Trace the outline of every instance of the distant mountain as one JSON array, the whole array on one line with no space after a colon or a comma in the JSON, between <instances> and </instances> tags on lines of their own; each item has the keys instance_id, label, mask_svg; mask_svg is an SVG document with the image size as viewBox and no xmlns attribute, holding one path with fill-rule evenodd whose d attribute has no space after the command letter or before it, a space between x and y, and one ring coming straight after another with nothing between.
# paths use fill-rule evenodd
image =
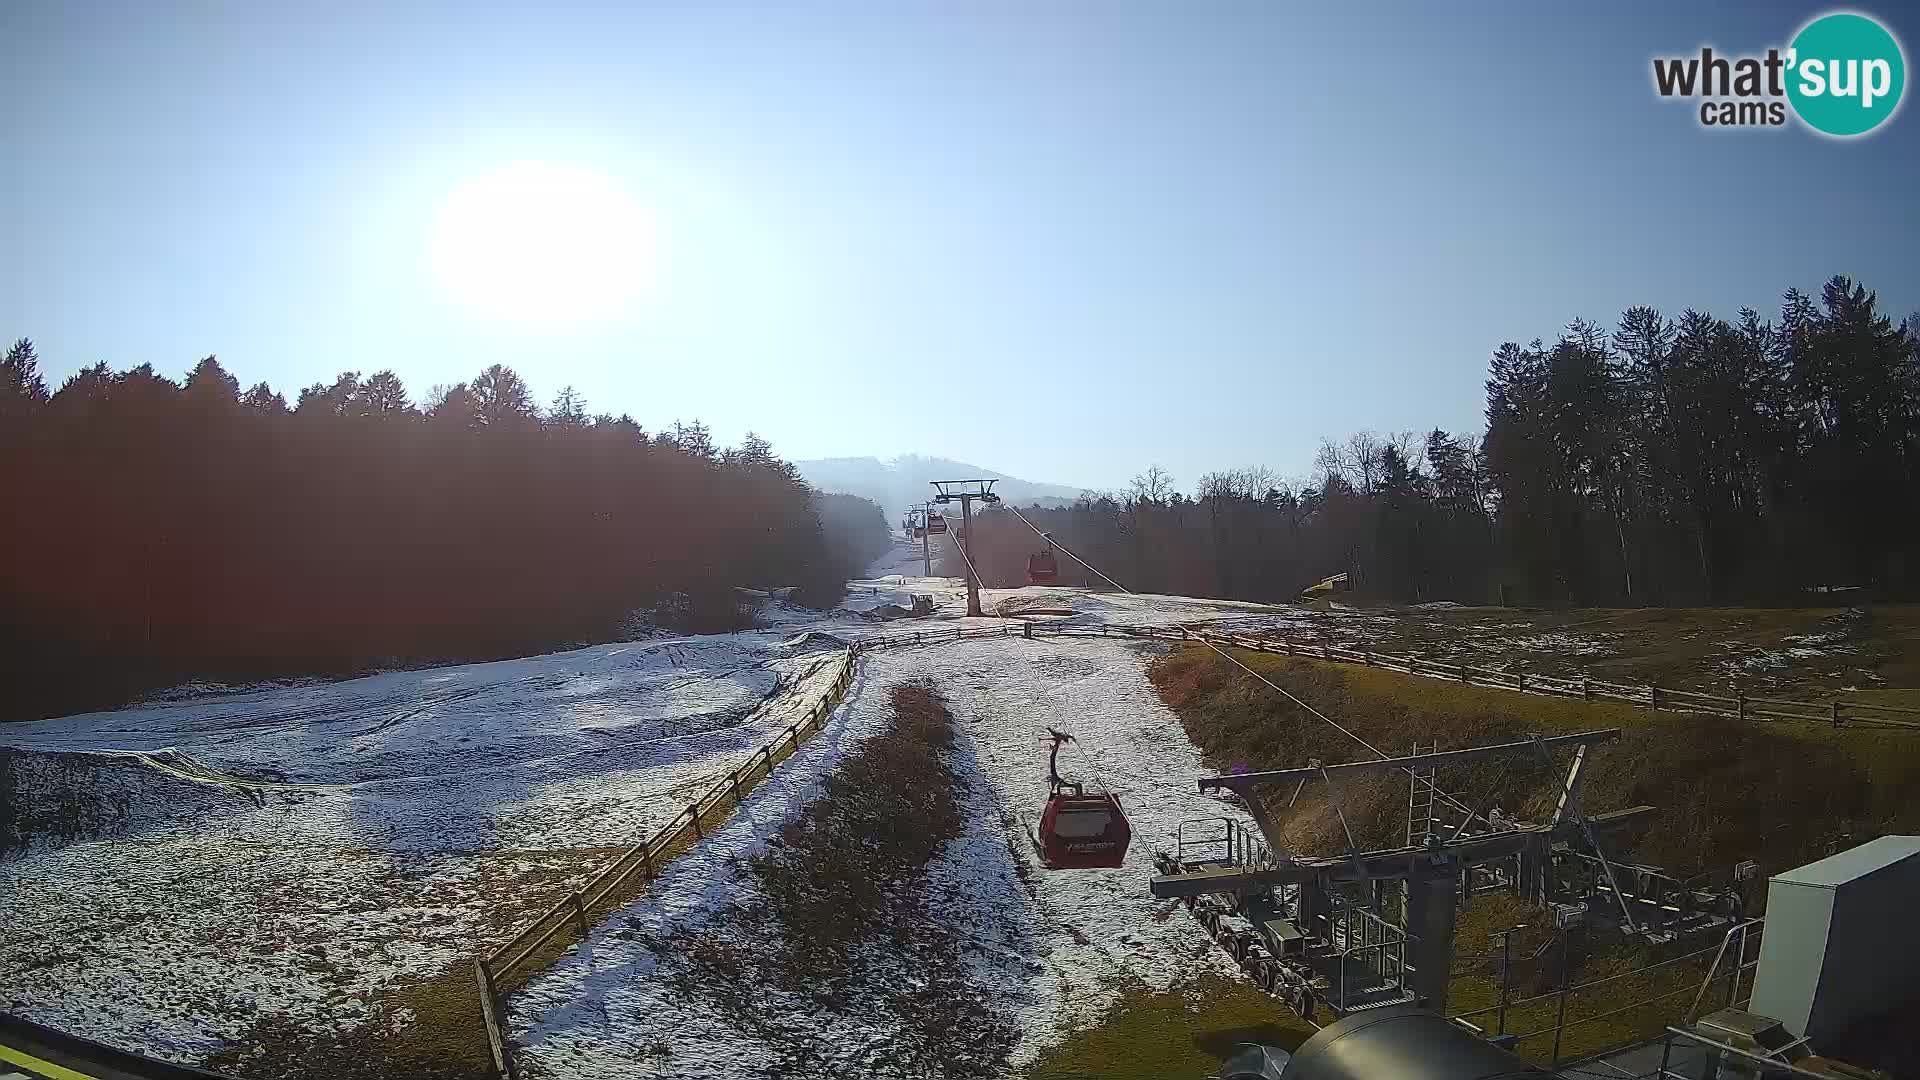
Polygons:
<instances>
[{"instance_id":1,"label":"distant mountain","mask_svg":"<svg viewBox=\"0 0 1920 1080\"><path fill-rule=\"evenodd\" d=\"M1018 505L1068 505L1084 493L1085 489L1064 485L1027 481L975 465L946 459L907 455L887 461L872 457L830 458L798 461L794 463L806 480L823 491L851 494L877 502L886 510L890 522L898 520L907 507L927 501L934 492L929 481L959 479L995 479L995 493Z\"/></svg>"}]
</instances>

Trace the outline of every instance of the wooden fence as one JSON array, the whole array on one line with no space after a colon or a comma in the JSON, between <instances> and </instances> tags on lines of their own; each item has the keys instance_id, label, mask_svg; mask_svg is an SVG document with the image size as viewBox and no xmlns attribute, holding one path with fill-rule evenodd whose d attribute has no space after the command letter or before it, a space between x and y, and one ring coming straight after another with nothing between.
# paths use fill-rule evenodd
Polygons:
<instances>
[{"instance_id":1,"label":"wooden fence","mask_svg":"<svg viewBox=\"0 0 1920 1080\"><path fill-rule=\"evenodd\" d=\"M624 902L625 894L657 877L667 862L700 840L743 802L744 796L822 727L846 694L854 674L857 648L850 648L838 658L839 671L826 694L806 714L768 741L650 836L629 847L594 876L534 918L500 946L474 962L493 1065L502 1077L514 1076L501 1014L503 993L553 962L574 942L585 938L595 923Z\"/></svg>"},{"instance_id":2,"label":"wooden fence","mask_svg":"<svg viewBox=\"0 0 1920 1080\"><path fill-rule=\"evenodd\" d=\"M1561 678L1335 646L1298 644L1287 640L1234 635L1192 634L1193 638L1267 653L1316 658L1372 666L1408 674L1489 687L1588 700L1615 700L1672 712L1719 715L1745 720L1818 722L1837 727L1920 729L1920 721L1902 717L1920 717L1920 709L1834 699L1824 703L1796 702L1738 694L1727 696L1648 685L1628 685L1582 678Z\"/></svg>"},{"instance_id":3,"label":"wooden fence","mask_svg":"<svg viewBox=\"0 0 1920 1080\"><path fill-rule=\"evenodd\" d=\"M1325 644L1309 644L1244 634L1210 633L1199 627L1116 625L1078 626L1036 621L989 626L897 632L870 637L850 645L837 662L842 666L829 691L807 714L764 745L651 836L630 847L586 883L554 904L488 955L475 961L483 1014L495 1066L506 1078L514 1075L499 1010L502 992L515 987L514 973L547 966L617 906L616 889L653 880L669 860L690 847L737 808L747 793L825 724L828 716L844 699L862 652L997 638L1097 637L1204 643L1265 653L1356 664L1470 685L1589 700L1616 700L1670 712L1720 715L1755 721L1807 721L1846 727L1920 729L1920 709L1835 700L1824 703L1795 702L1756 697L1715 695L1660 687L1552 677Z\"/></svg>"},{"instance_id":4,"label":"wooden fence","mask_svg":"<svg viewBox=\"0 0 1920 1080\"><path fill-rule=\"evenodd\" d=\"M1265 653L1350 663L1470 685L1588 700L1615 700L1671 712L1721 715L1743 720L1816 722L1837 727L1920 729L1919 709L1836 699L1821 703L1789 701L1736 694L1727 696L1648 685L1621 684L1584 678L1560 678L1342 646L1300 643L1281 638L1209 632L1200 627L1115 625L1075 627L1057 623L1035 622L1014 626L945 631L929 631L871 639L868 647L924 644L991 636L1055 637L1060 636L1126 637L1157 640L1201 642Z\"/></svg>"}]
</instances>

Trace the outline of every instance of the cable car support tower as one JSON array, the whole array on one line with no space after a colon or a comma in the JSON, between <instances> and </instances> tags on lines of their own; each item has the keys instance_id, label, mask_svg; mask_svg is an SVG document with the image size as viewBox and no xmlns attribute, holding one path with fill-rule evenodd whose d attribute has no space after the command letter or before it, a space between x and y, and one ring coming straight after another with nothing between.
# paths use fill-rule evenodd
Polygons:
<instances>
[{"instance_id":1,"label":"cable car support tower","mask_svg":"<svg viewBox=\"0 0 1920 1080\"><path fill-rule=\"evenodd\" d=\"M972 537L971 518L971 507L975 499L990 506L999 503L1001 498L991 491L996 480L988 479L931 481L936 493L933 502L942 506L958 500L962 509L962 529L956 540L966 566L967 602L967 615L977 618L983 614L979 599L979 579L967 547Z\"/></svg>"},{"instance_id":2,"label":"cable car support tower","mask_svg":"<svg viewBox=\"0 0 1920 1080\"><path fill-rule=\"evenodd\" d=\"M928 524L930 513L930 506L924 504L907 510L907 521L910 535L920 540L922 548L923 568L923 577L931 578L930 538Z\"/></svg>"}]
</instances>

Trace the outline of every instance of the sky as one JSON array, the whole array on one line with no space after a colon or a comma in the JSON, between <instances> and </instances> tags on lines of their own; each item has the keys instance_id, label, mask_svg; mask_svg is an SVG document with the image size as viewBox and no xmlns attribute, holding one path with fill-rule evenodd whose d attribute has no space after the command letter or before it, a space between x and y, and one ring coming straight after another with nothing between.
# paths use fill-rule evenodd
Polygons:
<instances>
[{"instance_id":1,"label":"sky","mask_svg":"<svg viewBox=\"0 0 1920 1080\"><path fill-rule=\"evenodd\" d=\"M520 371L543 402L569 384L597 411L629 414L651 430L698 418L727 443L755 430L789 458L919 453L963 460L1034 480L1112 489L1157 463L1189 491L1203 471L1257 464L1303 476L1319 441L1358 429L1478 431L1487 358L1502 341L1550 338L1575 316L1611 323L1625 307L1776 312L1781 292L1847 273L1876 290L1895 317L1920 307L1920 118L1910 106L1866 139L1827 140L1801 127L1718 133L1652 90L1650 57L1782 45L1825 5L1132 3L893 0L885 3L197 4L15 1L1 6L0 338L33 337L50 383L98 361L177 376L211 352L246 385L264 380L288 395L345 370L394 369L417 398L499 361ZM460 193L527 170L571 179L459 217ZM549 296L594 293L594 304L512 307L501 285ZM1920 16L1889 4L1875 13L1915 52ZM552 221L572 246L501 246Z\"/></svg>"}]
</instances>

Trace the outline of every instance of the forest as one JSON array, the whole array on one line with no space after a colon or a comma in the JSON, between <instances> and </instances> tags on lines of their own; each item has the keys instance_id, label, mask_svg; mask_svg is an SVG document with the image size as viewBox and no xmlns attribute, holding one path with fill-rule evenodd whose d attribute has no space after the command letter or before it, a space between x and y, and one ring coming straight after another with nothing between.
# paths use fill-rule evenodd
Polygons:
<instances>
[{"instance_id":1,"label":"forest","mask_svg":"<svg viewBox=\"0 0 1920 1080\"><path fill-rule=\"evenodd\" d=\"M736 629L745 621L733 589L796 586L799 601L829 607L888 537L880 507L848 496L819 496L757 436L723 449L698 422L651 435L627 416L592 415L579 395L564 389L543 410L520 375L499 364L416 405L394 372L348 373L301 390L292 404L263 383L246 390L210 355L177 384L144 365L116 374L104 364L82 369L49 394L31 341L17 341L0 364L0 482L9 510L0 540L0 721L113 705L188 680L234 683L281 677L344 675L379 667L524 655L621 634L640 610L682 631Z\"/></svg>"},{"instance_id":2,"label":"forest","mask_svg":"<svg viewBox=\"0 0 1920 1080\"><path fill-rule=\"evenodd\" d=\"M1628 309L1612 328L1577 319L1553 342L1505 343L1491 354L1483 434L1365 432L1321 445L1309 480L1290 484L1269 467L1208 472L1188 496L1157 466L1136 477L1130 489L1060 509L1022 509L1034 525L1130 590L1264 601L1288 600L1322 577L1348 572L1357 598L1380 602L1632 607L1831 602L1840 597L1910 600L1920 597L1920 315L1895 325L1864 286L1836 276L1816 298L1788 290L1775 321L1743 308L1731 321L1693 310L1672 319L1646 306ZM988 585L1024 582L1027 556L1045 544L1005 508L979 514L971 553ZM1060 556L1061 583L1105 585L1071 558ZM949 558L941 572L961 574L960 560Z\"/></svg>"},{"instance_id":3,"label":"forest","mask_svg":"<svg viewBox=\"0 0 1920 1080\"><path fill-rule=\"evenodd\" d=\"M31 342L21 338L0 362L0 483L10 512L0 535L0 720L112 705L174 683L348 674L381 666L519 655L623 633L638 610L682 631L729 630L744 623L733 589L796 586L799 601L827 607L885 543L886 521L870 501L814 491L759 437L722 449L698 422L651 435L627 416L596 415L568 388L541 409L521 376L499 364L415 402L394 372L350 373L302 389L292 403L263 383L246 390L210 355L177 384L144 365L122 372L86 367L49 393ZM1290 483L1266 466L1208 472L1187 495L1158 467L1139 475L1129 491L1023 513L1062 544L1132 590L1275 602L1343 571L1363 601L1569 606L1769 604L1920 597L1920 317L1894 324L1864 286L1836 277L1815 297L1787 291L1776 319L1630 308L1611 329L1577 319L1553 343L1501 344L1489 363L1485 433L1362 433L1321 445L1310 480ZM1019 585L1039 538L1003 507L978 515L971 550L988 585ZM1070 558L1060 558L1062 583L1106 586Z\"/></svg>"}]
</instances>

